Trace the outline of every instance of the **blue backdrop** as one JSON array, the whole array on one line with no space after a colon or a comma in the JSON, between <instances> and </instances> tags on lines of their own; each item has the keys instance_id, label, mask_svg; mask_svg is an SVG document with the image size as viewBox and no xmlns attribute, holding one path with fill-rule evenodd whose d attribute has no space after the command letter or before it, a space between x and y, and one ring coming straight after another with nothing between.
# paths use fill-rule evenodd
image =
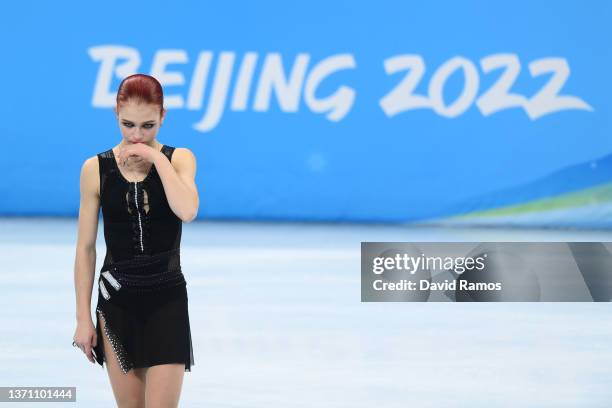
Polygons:
<instances>
[{"instance_id":1,"label":"blue backdrop","mask_svg":"<svg viewBox=\"0 0 612 408\"><path fill-rule=\"evenodd\" d=\"M84 160L119 143L121 135L112 110L116 88L122 78L136 71L154 75L163 83L169 113L157 139L164 144L191 148L198 160L197 182L201 200L199 218L217 218L404 222L425 221L480 223L612 226L610 65L611 7L609 2L546 1L310 2L122 2L111 0L103 3L9 2L0 15L4 98L0 99L3 150L0 215L77 215L79 203L79 170Z\"/></svg>"}]
</instances>

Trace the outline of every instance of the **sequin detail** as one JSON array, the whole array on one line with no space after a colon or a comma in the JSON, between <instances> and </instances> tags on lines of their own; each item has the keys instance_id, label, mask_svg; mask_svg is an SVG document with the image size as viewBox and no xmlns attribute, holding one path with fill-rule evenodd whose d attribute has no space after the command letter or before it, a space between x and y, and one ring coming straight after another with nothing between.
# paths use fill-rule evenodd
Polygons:
<instances>
[{"instance_id":1,"label":"sequin detail","mask_svg":"<svg viewBox=\"0 0 612 408\"><path fill-rule=\"evenodd\" d=\"M110 295L107 290L102 280L100 280L99 283L100 290L103 296L106 300L110 299Z\"/></svg>"},{"instance_id":2,"label":"sequin detail","mask_svg":"<svg viewBox=\"0 0 612 408\"><path fill-rule=\"evenodd\" d=\"M143 234L141 217L140 208L138 205L139 204L138 199L138 182L134 182L134 195L135 195L134 199L136 207L136 210L138 218L138 222L140 237L140 244L141 252L144 252L143 239Z\"/></svg>"},{"instance_id":3,"label":"sequin detail","mask_svg":"<svg viewBox=\"0 0 612 408\"><path fill-rule=\"evenodd\" d=\"M114 353L119 363L121 369L124 374L128 372L133 365L129 360L125 351L122 345L116 335L109 328L104 314L101 309L97 306L96 310L104 322L104 331L111 344Z\"/></svg>"},{"instance_id":4,"label":"sequin detail","mask_svg":"<svg viewBox=\"0 0 612 408\"><path fill-rule=\"evenodd\" d=\"M115 290L119 290L121 288L121 284L115 279L109 271L105 271L100 274L114 287Z\"/></svg>"},{"instance_id":5,"label":"sequin detail","mask_svg":"<svg viewBox=\"0 0 612 408\"><path fill-rule=\"evenodd\" d=\"M151 222L149 214L145 210L146 205L152 205L144 202L146 181L140 182L130 182L128 190L126 194L127 204L127 210L131 217L132 232L133 250L134 256L147 255L151 255L151 249L148 243L150 239L150 224Z\"/></svg>"}]
</instances>

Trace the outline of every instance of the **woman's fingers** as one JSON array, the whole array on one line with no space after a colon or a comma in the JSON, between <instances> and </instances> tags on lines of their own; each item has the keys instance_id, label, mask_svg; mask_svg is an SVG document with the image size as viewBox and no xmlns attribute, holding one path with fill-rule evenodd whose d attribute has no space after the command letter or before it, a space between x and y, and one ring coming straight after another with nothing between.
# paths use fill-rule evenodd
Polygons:
<instances>
[{"instance_id":1,"label":"woman's fingers","mask_svg":"<svg viewBox=\"0 0 612 408\"><path fill-rule=\"evenodd\" d=\"M75 345L79 347L83 352L89 360L90 362L95 363L95 357L94 359L93 349L97 344L97 335L95 332L90 338L88 341L82 343L77 341L75 341Z\"/></svg>"},{"instance_id":2,"label":"woman's fingers","mask_svg":"<svg viewBox=\"0 0 612 408\"><path fill-rule=\"evenodd\" d=\"M86 356L89 360L90 362L94 363L95 360L94 359L92 353L92 348L90 344L86 344L88 345L85 345L85 349L84 351Z\"/></svg>"}]
</instances>

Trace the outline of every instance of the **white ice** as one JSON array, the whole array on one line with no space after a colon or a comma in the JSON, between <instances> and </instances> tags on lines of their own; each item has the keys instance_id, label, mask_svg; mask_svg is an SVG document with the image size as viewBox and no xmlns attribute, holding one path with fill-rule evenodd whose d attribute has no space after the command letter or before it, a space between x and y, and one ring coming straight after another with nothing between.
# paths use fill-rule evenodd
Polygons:
<instances>
[{"instance_id":1,"label":"white ice","mask_svg":"<svg viewBox=\"0 0 612 408\"><path fill-rule=\"evenodd\" d=\"M612 241L612 231L544 230L519 230L315 224L216 222L194 222L183 226L181 262L188 284L189 307L195 364L185 376L180 407L241 408L350 408L461 407L607 407L612 405L612 331L610 303L361 303L360 298L360 241ZM106 369L89 362L71 343L75 327L75 306L73 272L77 224L75 219L0 218L1 291L0 296L0 386L77 386L77 403L53 403L53 407L115 407ZM101 223L98 232L96 279L105 251ZM97 283L93 283L92 316L97 294ZM17 403L5 403L1 406L24 407Z\"/></svg>"}]
</instances>

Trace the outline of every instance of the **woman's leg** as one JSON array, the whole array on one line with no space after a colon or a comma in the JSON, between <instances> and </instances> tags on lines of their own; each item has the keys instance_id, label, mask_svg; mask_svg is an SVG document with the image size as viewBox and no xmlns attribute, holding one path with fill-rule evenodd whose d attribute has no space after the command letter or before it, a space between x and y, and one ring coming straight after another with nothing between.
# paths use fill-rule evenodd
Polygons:
<instances>
[{"instance_id":1,"label":"woman's leg","mask_svg":"<svg viewBox=\"0 0 612 408\"><path fill-rule=\"evenodd\" d=\"M185 364L167 364L155 365L147 368L146 373L146 387L145 394L146 408L165 408L178 407L179 400L184 376Z\"/></svg>"},{"instance_id":2,"label":"woman's leg","mask_svg":"<svg viewBox=\"0 0 612 408\"><path fill-rule=\"evenodd\" d=\"M129 370L125 375L122 371L116 356L113 350L110 342L105 333L105 319L99 317L103 336L103 345L106 362L107 370L118 408L145 408L145 369L141 368L136 368Z\"/></svg>"}]
</instances>

